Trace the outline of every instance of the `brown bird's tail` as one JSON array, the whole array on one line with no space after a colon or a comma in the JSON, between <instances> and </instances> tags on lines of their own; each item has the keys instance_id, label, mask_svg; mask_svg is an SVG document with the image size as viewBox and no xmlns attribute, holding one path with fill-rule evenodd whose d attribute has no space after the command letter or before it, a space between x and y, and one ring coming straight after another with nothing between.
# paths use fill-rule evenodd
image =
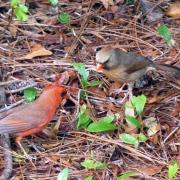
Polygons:
<instances>
[{"instance_id":1,"label":"brown bird's tail","mask_svg":"<svg viewBox=\"0 0 180 180\"><path fill-rule=\"evenodd\" d=\"M155 64L154 62L153 67L155 67L157 70L162 71L169 76L180 78L180 68L178 67L165 64Z\"/></svg>"},{"instance_id":2,"label":"brown bird's tail","mask_svg":"<svg viewBox=\"0 0 180 180\"><path fill-rule=\"evenodd\" d=\"M157 69L157 71L165 77L166 77L168 81L172 81L179 85L180 85L180 69L179 67L163 64L155 64L154 62L153 67Z\"/></svg>"}]
</instances>

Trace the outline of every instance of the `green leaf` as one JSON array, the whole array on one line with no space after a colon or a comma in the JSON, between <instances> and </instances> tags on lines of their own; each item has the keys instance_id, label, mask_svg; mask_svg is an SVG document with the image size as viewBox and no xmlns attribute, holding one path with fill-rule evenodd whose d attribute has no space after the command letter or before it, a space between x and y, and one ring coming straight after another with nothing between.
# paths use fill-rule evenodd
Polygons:
<instances>
[{"instance_id":1,"label":"green leaf","mask_svg":"<svg viewBox=\"0 0 180 180\"><path fill-rule=\"evenodd\" d=\"M56 6L58 4L58 0L48 0L48 1L51 5Z\"/></svg>"},{"instance_id":2,"label":"green leaf","mask_svg":"<svg viewBox=\"0 0 180 180\"><path fill-rule=\"evenodd\" d=\"M113 115L108 115L104 117L99 120L100 121L108 123L110 123L114 120L115 116Z\"/></svg>"},{"instance_id":3,"label":"green leaf","mask_svg":"<svg viewBox=\"0 0 180 180\"><path fill-rule=\"evenodd\" d=\"M68 168L64 168L58 175L57 180L67 180L68 179L69 169Z\"/></svg>"},{"instance_id":4,"label":"green leaf","mask_svg":"<svg viewBox=\"0 0 180 180\"><path fill-rule=\"evenodd\" d=\"M163 38L169 46L173 46L175 43L175 41L173 39L168 27L164 24L162 25L160 25L157 30L157 31Z\"/></svg>"},{"instance_id":5,"label":"green leaf","mask_svg":"<svg viewBox=\"0 0 180 180\"><path fill-rule=\"evenodd\" d=\"M33 87L31 87L24 90L24 97L26 101L30 102L34 101L37 95L37 90Z\"/></svg>"},{"instance_id":6,"label":"green leaf","mask_svg":"<svg viewBox=\"0 0 180 180\"><path fill-rule=\"evenodd\" d=\"M148 140L148 138L142 133L140 133L137 137L139 142L144 142Z\"/></svg>"},{"instance_id":7,"label":"green leaf","mask_svg":"<svg viewBox=\"0 0 180 180\"><path fill-rule=\"evenodd\" d=\"M93 176L89 176L85 178L83 179L85 180L93 180Z\"/></svg>"},{"instance_id":8,"label":"green leaf","mask_svg":"<svg viewBox=\"0 0 180 180\"><path fill-rule=\"evenodd\" d=\"M87 131L90 132L100 132L109 131L112 130L110 131L117 129L117 127L113 124L112 124L105 122L101 121L97 121L97 122L92 123L88 126Z\"/></svg>"},{"instance_id":9,"label":"green leaf","mask_svg":"<svg viewBox=\"0 0 180 180\"><path fill-rule=\"evenodd\" d=\"M91 121L92 121L89 115L90 112L86 105L84 103L84 105L80 107L80 111L78 116L78 120L77 127L78 129L87 128Z\"/></svg>"},{"instance_id":10,"label":"green leaf","mask_svg":"<svg viewBox=\"0 0 180 180\"><path fill-rule=\"evenodd\" d=\"M78 129L87 128L91 121L92 121L89 116L90 115L85 114L81 114L79 117L78 123L77 126Z\"/></svg>"},{"instance_id":11,"label":"green leaf","mask_svg":"<svg viewBox=\"0 0 180 180\"><path fill-rule=\"evenodd\" d=\"M14 8L15 8L21 3L20 0L11 0L11 7Z\"/></svg>"},{"instance_id":12,"label":"green leaf","mask_svg":"<svg viewBox=\"0 0 180 180\"><path fill-rule=\"evenodd\" d=\"M93 80L91 81L90 81L88 85L89 87L93 87L98 85L102 83L102 81L97 80Z\"/></svg>"},{"instance_id":13,"label":"green leaf","mask_svg":"<svg viewBox=\"0 0 180 180\"><path fill-rule=\"evenodd\" d=\"M89 84L87 80L85 79L83 78L85 77L81 77L80 82L82 87L84 88L88 87L88 83Z\"/></svg>"},{"instance_id":14,"label":"green leaf","mask_svg":"<svg viewBox=\"0 0 180 180\"><path fill-rule=\"evenodd\" d=\"M137 172L133 172L129 171L131 172L126 172L122 174L122 175L117 178L117 180L125 180L125 178L132 177L133 176L137 176L139 174Z\"/></svg>"},{"instance_id":15,"label":"green leaf","mask_svg":"<svg viewBox=\"0 0 180 180\"><path fill-rule=\"evenodd\" d=\"M123 133L119 135L120 140L125 143L133 145L136 145L137 147L138 143L138 139L135 137L131 135L126 133Z\"/></svg>"},{"instance_id":16,"label":"green leaf","mask_svg":"<svg viewBox=\"0 0 180 180\"><path fill-rule=\"evenodd\" d=\"M83 76L86 72L84 71L86 71L85 64L83 63L73 63L72 65L77 72L81 75Z\"/></svg>"},{"instance_id":17,"label":"green leaf","mask_svg":"<svg viewBox=\"0 0 180 180\"><path fill-rule=\"evenodd\" d=\"M27 21L28 17L26 13L26 12L23 11L21 7L17 7L15 10L15 14L18 20L23 21Z\"/></svg>"},{"instance_id":18,"label":"green leaf","mask_svg":"<svg viewBox=\"0 0 180 180\"><path fill-rule=\"evenodd\" d=\"M61 23L66 24L70 23L70 17L69 13L63 12L59 14L58 19Z\"/></svg>"},{"instance_id":19,"label":"green leaf","mask_svg":"<svg viewBox=\"0 0 180 180\"><path fill-rule=\"evenodd\" d=\"M20 4L19 7L21 10L22 11L25 13L29 12L28 11L28 7L22 4Z\"/></svg>"},{"instance_id":20,"label":"green leaf","mask_svg":"<svg viewBox=\"0 0 180 180\"><path fill-rule=\"evenodd\" d=\"M18 19L18 20L22 21L26 21L28 19L27 12L28 14L28 10L27 6L23 5L20 0L11 0L11 6L14 10L14 12L16 16Z\"/></svg>"},{"instance_id":21,"label":"green leaf","mask_svg":"<svg viewBox=\"0 0 180 180\"><path fill-rule=\"evenodd\" d=\"M80 94L80 98L84 100L86 99L87 95L86 91L81 90Z\"/></svg>"},{"instance_id":22,"label":"green leaf","mask_svg":"<svg viewBox=\"0 0 180 180\"><path fill-rule=\"evenodd\" d=\"M96 170L100 169L104 169L108 166L106 164L99 161L95 161L88 159L89 160L85 160L85 161L81 163L82 166L88 169L96 169Z\"/></svg>"},{"instance_id":23,"label":"green leaf","mask_svg":"<svg viewBox=\"0 0 180 180\"><path fill-rule=\"evenodd\" d=\"M141 128L142 126L138 119L135 118L131 116L126 116L126 121L137 128Z\"/></svg>"},{"instance_id":24,"label":"green leaf","mask_svg":"<svg viewBox=\"0 0 180 180\"><path fill-rule=\"evenodd\" d=\"M168 180L173 180L174 176L175 177L177 173L179 168L180 168L180 166L176 161L175 163L168 166Z\"/></svg>"},{"instance_id":25,"label":"green leaf","mask_svg":"<svg viewBox=\"0 0 180 180\"><path fill-rule=\"evenodd\" d=\"M99 121L91 123L88 127L87 130L89 132L103 132L105 131L114 130L118 128L113 124L110 123L114 120L114 115L108 115L108 116L101 118Z\"/></svg>"},{"instance_id":26,"label":"green leaf","mask_svg":"<svg viewBox=\"0 0 180 180\"><path fill-rule=\"evenodd\" d=\"M132 102L133 107L135 108L137 113L140 114L143 112L144 108L145 105L147 100L146 96L142 95L135 97L133 97Z\"/></svg>"},{"instance_id":27,"label":"green leaf","mask_svg":"<svg viewBox=\"0 0 180 180\"><path fill-rule=\"evenodd\" d=\"M76 71L80 74L80 82L83 88L86 88L87 87L89 83L88 84L89 71L85 68L85 64L81 63L73 63L73 66Z\"/></svg>"},{"instance_id":28,"label":"green leaf","mask_svg":"<svg viewBox=\"0 0 180 180\"><path fill-rule=\"evenodd\" d=\"M133 5L134 4L134 0L126 0L127 5Z\"/></svg>"}]
</instances>

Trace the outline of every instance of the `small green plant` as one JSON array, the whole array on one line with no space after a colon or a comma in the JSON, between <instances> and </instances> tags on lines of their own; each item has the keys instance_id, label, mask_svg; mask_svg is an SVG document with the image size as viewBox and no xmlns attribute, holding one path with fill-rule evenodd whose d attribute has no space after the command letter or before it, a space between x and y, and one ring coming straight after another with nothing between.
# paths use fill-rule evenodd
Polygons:
<instances>
[{"instance_id":1,"label":"small green plant","mask_svg":"<svg viewBox=\"0 0 180 180\"><path fill-rule=\"evenodd\" d=\"M81 85L83 88L84 89L88 89L86 88L91 87L99 85L101 82L102 81L94 80L90 81L90 82L88 81L89 75L89 71L86 69L84 64L82 63L74 63L73 66L75 70L79 73L80 77L80 81Z\"/></svg>"},{"instance_id":2,"label":"small green plant","mask_svg":"<svg viewBox=\"0 0 180 180\"><path fill-rule=\"evenodd\" d=\"M120 140L125 143L133 145L138 146L138 139L135 137L131 135L126 133L123 133L119 135Z\"/></svg>"},{"instance_id":3,"label":"small green plant","mask_svg":"<svg viewBox=\"0 0 180 180\"><path fill-rule=\"evenodd\" d=\"M90 111L88 107L87 108L86 104L84 104L80 107L80 111L78 116L78 120L77 127L78 129L87 128L90 123L91 122L92 122L91 118L90 117Z\"/></svg>"},{"instance_id":4,"label":"small green plant","mask_svg":"<svg viewBox=\"0 0 180 180\"><path fill-rule=\"evenodd\" d=\"M23 4L22 4L20 0L11 0L11 8L12 8L14 13L16 16L18 20L23 21L27 21L28 17L27 12L28 14L28 7Z\"/></svg>"},{"instance_id":5,"label":"small green plant","mask_svg":"<svg viewBox=\"0 0 180 180\"><path fill-rule=\"evenodd\" d=\"M159 34L166 42L169 46L174 46L175 42L173 38L172 37L171 33L168 27L164 24L162 25L160 25L157 29L157 31Z\"/></svg>"},{"instance_id":6,"label":"small green plant","mask_svg":"<svg viewBox=\"0 0 180 180\"><path fill-rule=\"evenodd\" d=\"M133 5L134 4L134 0L126 0L126 4L129 5Z\"/></svg>"},{"instance_id":7,"label":"small green plant","mask_svg":"<svg viewBox=\"0 0 180 180\"><path fill-rule=\"evenodd\" d=\"M127 122L132 125L136 127L137 128L141 128L142 126L139 120L131 116L127 116L125 117Z\"/></svg>"},{"instance_id":8,"label":"small green plant","mask_svg":"<svg viewBox=\"0 0 180 180\"><path fill-rule=\"evenodd\" d=\"M33 87L31 87L24 90L24 97L26 101L30 102L34 101L37 95L37 90Z\"/></svg>"},{"instance_id":9,"label":"small green plant","mask_svg":"<svg viewBox=\"0 0 180 180\"><path fill-rule=\"evenodd\" d=\"M142 126L140 122L136 117L137 116L139 116L141 119L141 116L144 110L145 105L147 101L147 100L146 96L142 95L138 96L136 96L130 101L132 102L126 102L125 107L125 118L128 124L130 124L136 127L137 128L141 128Z\"/></svg>"},{"instance_id":10,"label":"small green plant","mask_svg":"<svg viewBox=\"0 0 180 180\"><path fill-rule=\"evenodd\" d=\"M174 162L174 163L169 165L168 168L168 180L173 180L177 173L180 167L180 163Z\"/></svg>"},{"instance_id":11,"label":"small green plant","mask_svg":"<svg viewBox=\"0 0 180 180\"><path fill-rule=\"evenodd\" d=\"M114 121L114 116L110 115L100 119L101 120L92 123L92 119L90 117L90 109L85 105L87 104L85 104L80 107L80 111L78 117L77 128L80 129L84 128L87 129L88 132L96 132L94 133L108 131L112 130L110 131L117 129L117 127L113 124L112 123L113 119Z\"/></svg>"},{"instance_id":12,"label":"small green plant","mask_svg":"<svg viewBox=\"0 0 180 180\"><path fill-rule=\"evenodd\" d=\"M133 172L129 171L130 172L126 172L122 174L122 175L117 177L117 180L123 180L128 179L128 177L136 176L139 174L137 172Z\"/></svg>"},{"instance_id":13,"label":"small green plant","mask_svg":"<svg viewBox=\"0 0 180 180\"><path fill-rule=\"evenodd\" d=\"M58 4L58 0L48 0L48 1L52 6L56 6Z\"/></svg>"},{"instance_id":14,"label":"small green plant","mask_svg":"<svg viewBox=\"0 0 180 180\"><path fill-rule=\"evenodd\" d=\"M138 146L140 142L144 142L147 141L147 137L143 134L141 133L135 136L129 135L131 134L123 133L119 135L120 140L125 143L128 144L136 146L134 147L138 147Z\"/></svg>"},{"instance_id":15,"label":"small green plant","mask_svg":"<svg viewBox=\"0 0 180 180\"><path fill-rule=\"evenodd\" d=\"M147 100L146 96L142 95L138 96L133 97L132 101L131 101L133 106L135 109L138 115L140 115L144 110L145 105L147 101Z\"/></svg>"},{"instance_id":16,"label":"small green plant","mask_svg":"<svg viewBox=\"0 0 180 180\"><path fill-rule=\"evenodd\" d=\"M57 180L67 180L68 179L69 169L68 168L64 168L58 175Z\"/></svg>"},{"instance_id":17,"label":"small green plant","mask_svg":"<svg viewBox=\"0 0 180 180\"><path fill-rule=\"evenodd\" d=\"M92 169L99 170L105 169L107 166L106 164L99 161L95 161L90 159L88 159L81 163L82 166L88 169Z\"/></svg>"},{"instance_id":18,"label":"small green plant","mask_svg":"<svg viewBox=\"0 0 180 180\"><path fill-rule=\"evenodd\" d=\"M89 177L85 177L84 180L93 180L93 176L87 176Z\"/></svg>"},{"instance_id":19,"label":"small green plant","mask_svg":"<svg viewBox=\"0 0 180 180\"><path fill-rule=\"evenodd\" d=\"M137 138L139 142L145 142L149 139L142 133L141 133L139 134L138 134Z\"/></svg>"},{"instance_id":20,"label":"small green plant","mask_svg":"<svg viewBox=\"0 0 180 180\"><path fill-rule=\"evenodd\" d=\"M135 97L134 96L131 102L127 102L125 105L125 117L127 124L134 127L140 129L142 128L142 124L141 123L138 119L139 116L141 119L141 116L144 110L145 105L147 100L146 96L142 95ZM139 143L147 141L147 137L142 133L141 133L137 135L133 135L135 136L125 133L123 133L119 135L120 140L125 143L133 145L136 147L138 147ZM137 115L137 119L136 117Z\"/></svg>"},{"instance_id":21,"label":"small green plant","mask_svg":"<svg viewBox=\"0 0 180 180\"><path fill-rule=\"evenodd\" d=\"M113 124L112 123L113 119L114 121L114 116L110 115L109 116L105 116L107 117L102 118L98 121L92 123L87 127L87 131L90 132L101 132L108 131L112 130L110 131L117 129L117 127Z\"/></svg>"},{"instance_id":22,"label":"small green plant","mask_svg":"<svg viewBox=\"0 0 180 180\"><path fill-rule=\"evenodd\" d=\"M59 14L58 18L59 22L63 23L64 24L69 24L70 22L70 18L71 20L70 14L66 12L63 12Z\"/></svg>"}]
</instances>

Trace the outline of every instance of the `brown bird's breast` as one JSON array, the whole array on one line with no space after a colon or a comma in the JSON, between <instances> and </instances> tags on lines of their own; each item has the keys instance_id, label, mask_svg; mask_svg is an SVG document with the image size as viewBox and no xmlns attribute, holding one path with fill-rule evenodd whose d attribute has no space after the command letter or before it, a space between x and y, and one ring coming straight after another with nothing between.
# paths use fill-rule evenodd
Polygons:
<instances>
[{"instance_id":1,"label":"brown bird's breast","mask_svg":"<svg viewBox=\"0 0 180 180\"><path fill-rule=\"evenodd\" d=\"M119 68L117 69L118 68L108 71L110 70L103 70L103 73L111 80L116 81L121 83L125 83L132 82L136 80L142 76L142 75L146 73L147 69L145 68L139 70L132 73L128 73L126 72L124 67Z\"/></svg>"}]
</instances>

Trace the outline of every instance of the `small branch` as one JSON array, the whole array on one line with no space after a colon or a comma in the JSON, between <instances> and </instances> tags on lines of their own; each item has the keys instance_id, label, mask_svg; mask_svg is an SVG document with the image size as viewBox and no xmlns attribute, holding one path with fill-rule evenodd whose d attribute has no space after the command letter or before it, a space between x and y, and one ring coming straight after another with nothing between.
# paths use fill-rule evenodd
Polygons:
<instances>
[{"instance_id":1,"label":"small branch","mask_svg":"<svg viewBox=\"0 0 180 180\"><path fill-rule=\"evenodd\" d=\"M1 135L3 149L4 157L4 162L5 160L4 166L4 170L0 179L8 180L12 173L12 157L10 145L9 134L5 134Z\"/></svg>"}]
</instances>

